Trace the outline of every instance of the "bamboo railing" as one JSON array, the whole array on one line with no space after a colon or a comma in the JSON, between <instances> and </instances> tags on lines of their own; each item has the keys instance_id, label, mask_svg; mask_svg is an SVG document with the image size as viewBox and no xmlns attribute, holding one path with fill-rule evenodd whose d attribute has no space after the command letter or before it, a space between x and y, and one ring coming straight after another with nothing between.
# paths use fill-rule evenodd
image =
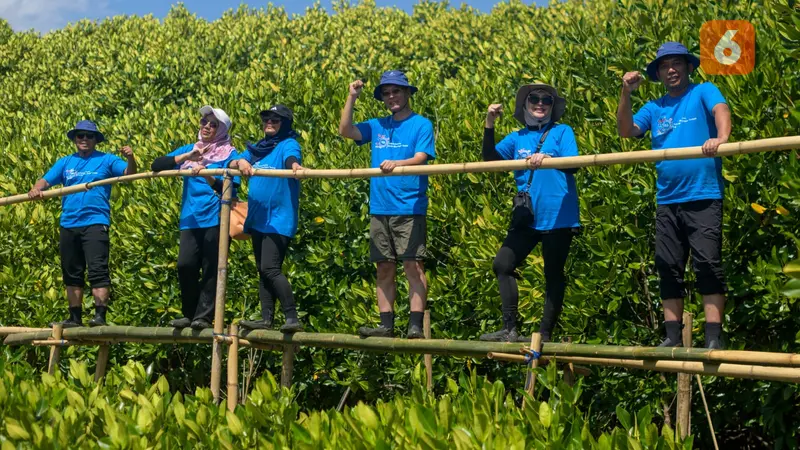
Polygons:
<instances>
[{"instance_id":1,"label":"bamboo railing","mask_svg":"<svg viewBox=\"0 0 800 450\"><path fill-rule=\"evenodd\" d=\"M275 170L254 169L254 176L307 179L316 178L363 178L411 175L432 175L493 172L504 172L525 169L527 162L523 160L511 160L507 161L471 162L396 167L391 173L385 173L376 168L329 169ZM701 146L660 150L647 150L618 153L608 153L571 157L549 158L543 160L541 168L563 169L665 161L704 158ZM49 189L43 192L43 199L54 198L85 191L95 187L147 179L188 176L221 176L227 174L238 176L242 175L238 170L226 169L217 169L203 170L195 174L189 169L138 173L67 187ZM790 136L724 144L720 145L716 156L726 156L796 149L800 148L800 136ZM32 201L26 193L0 198L0 206Z\"/></svg>"}]
</instances>

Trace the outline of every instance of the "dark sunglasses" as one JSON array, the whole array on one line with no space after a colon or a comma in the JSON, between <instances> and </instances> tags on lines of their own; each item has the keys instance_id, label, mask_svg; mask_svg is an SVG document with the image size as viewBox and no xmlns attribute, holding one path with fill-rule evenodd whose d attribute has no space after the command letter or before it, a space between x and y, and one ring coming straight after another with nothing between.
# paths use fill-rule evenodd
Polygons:
<instances>
[{"instance_id":1,"label":"dark sunglasses","mask_svg":"<svg viewBox=\"0 0 800 450\"><path fill-rule=\"evenodd\" d=\"M219 125L219 123L215 121L211 121L204 118L200 120L200 125L203 127L207 126L205 125L210 125L211 127L216 129Z\"/></svg>"},{"instance_id":2,"label":"dark sunglasses","mask_svg":"<svg viewBox=\"0 0 800 450\"><path fill-rule=\"evenodd\" d=\"M96 137L95 133L89 132L78 132L74 134L77 139L92 139L92 140L96 139Z\"/></svg>"},{"instance_id":3,"label":"dark sunglasses","mask_svg":"<svg viewBox=\"0 0 800 450\"><path fill-rule=\"evenodd\" d=\"M282 119L278 117L266 117L262 118L262 123L267 124L265 123L269 123L278 124L282 122Z\"/></svg>"},{"instance_id":4,"label":"dark sunglasses","mask_svg":"<svg viewBox=\"0 0 800 450\"><path fill-rule=\"evenodd\" d=\"M528 96L528 101L532 104L539 104L540 102L544 105L551 105L555 102L552 96L541 96L533 94Z\"/></svg>"}]
</instances>

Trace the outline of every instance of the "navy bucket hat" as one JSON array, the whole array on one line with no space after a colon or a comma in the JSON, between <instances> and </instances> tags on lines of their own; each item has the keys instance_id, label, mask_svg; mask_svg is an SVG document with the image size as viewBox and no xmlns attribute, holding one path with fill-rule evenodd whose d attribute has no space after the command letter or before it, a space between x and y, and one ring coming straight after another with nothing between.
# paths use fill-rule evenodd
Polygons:
<instances>
[{"instance_id":1,"label":"navy bucket hat","mask_svg":"<svg viewBox=\"0 0 800 450\"><path fill-rule=\"evenodd\" d=\"M67 132L67 136L70 140L74 140L75 134L79 131L84 131L93 132L97 137L97 142L98 144L104 141L104 135L99 131L97 126L94 122L87 120L82 120L77 123L73 129Z\"/></svg>"},{"instance_id":2,"label":"navy bucket hat","mask_svg":"<svg viewBox=\"0 0 800 450\"><path fill-rule=\"evenodd\" d=\"M382 101L381 88L386 85L395 85L403 87L409 87L411 95L418 91L417 87L410 85L407 77L401 70L391 70L383 73L379 83L374 90L373 95L375 99Z\"/></svg>"},{"instance_id":3,"label":"navy bucket hat","mask_svg":"<svg viewBox=\"0 0 800 450\"><path fill-rule=\"evenodd\" d=\"M695 55L691 54L683 44L676 42L667 42L662 45L659 48L655 59L646 66L646 71L651 81L659 81L657 72L660 61L665 58L671 56L682 56L686 57L688 62L693 65L695 71L700 65L700 60Z\"/></svg>"}]
</instances>

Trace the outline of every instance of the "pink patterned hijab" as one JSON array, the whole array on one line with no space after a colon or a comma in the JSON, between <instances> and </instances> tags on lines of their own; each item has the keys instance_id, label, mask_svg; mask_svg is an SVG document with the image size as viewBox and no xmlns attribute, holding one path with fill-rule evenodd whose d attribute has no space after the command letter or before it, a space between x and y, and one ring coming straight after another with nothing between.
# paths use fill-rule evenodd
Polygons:
<instances>
[{"instance_id":1,"label":"pink patterned hijab","mask_svg":"<svg viewBox=\"0 0 800 450\"><path fill-rule=\"evenodd\" d=\"M206 167L210 164L226 160L234 149L231 142L226 125L222 122L218 120L219 124L212 142L204 142L200 131L198 131L198 140L195 144L193 149L199 149L203 154L203 159L197 162L193 161L186 161L181 165L181 169L187 169L201 165Z\"/></svg>"}]
</instances>

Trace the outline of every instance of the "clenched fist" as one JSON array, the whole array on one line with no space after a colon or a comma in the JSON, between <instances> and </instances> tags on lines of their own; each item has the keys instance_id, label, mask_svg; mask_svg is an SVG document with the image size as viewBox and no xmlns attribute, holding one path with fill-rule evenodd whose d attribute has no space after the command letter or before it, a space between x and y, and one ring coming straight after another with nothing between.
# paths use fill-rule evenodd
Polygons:
<instances>
[{"instance_id":1,"label":"clenched fist","mask_svg":"<svg viewBox=\"0 0 800 450\"><path fill-rule=\"evenodd\" d=\"M632 92L637 89L644 79L642 75L638 71L628 72L622 76L623 86L623 91L628 94Z\"/></svg>"}]
</instances>

